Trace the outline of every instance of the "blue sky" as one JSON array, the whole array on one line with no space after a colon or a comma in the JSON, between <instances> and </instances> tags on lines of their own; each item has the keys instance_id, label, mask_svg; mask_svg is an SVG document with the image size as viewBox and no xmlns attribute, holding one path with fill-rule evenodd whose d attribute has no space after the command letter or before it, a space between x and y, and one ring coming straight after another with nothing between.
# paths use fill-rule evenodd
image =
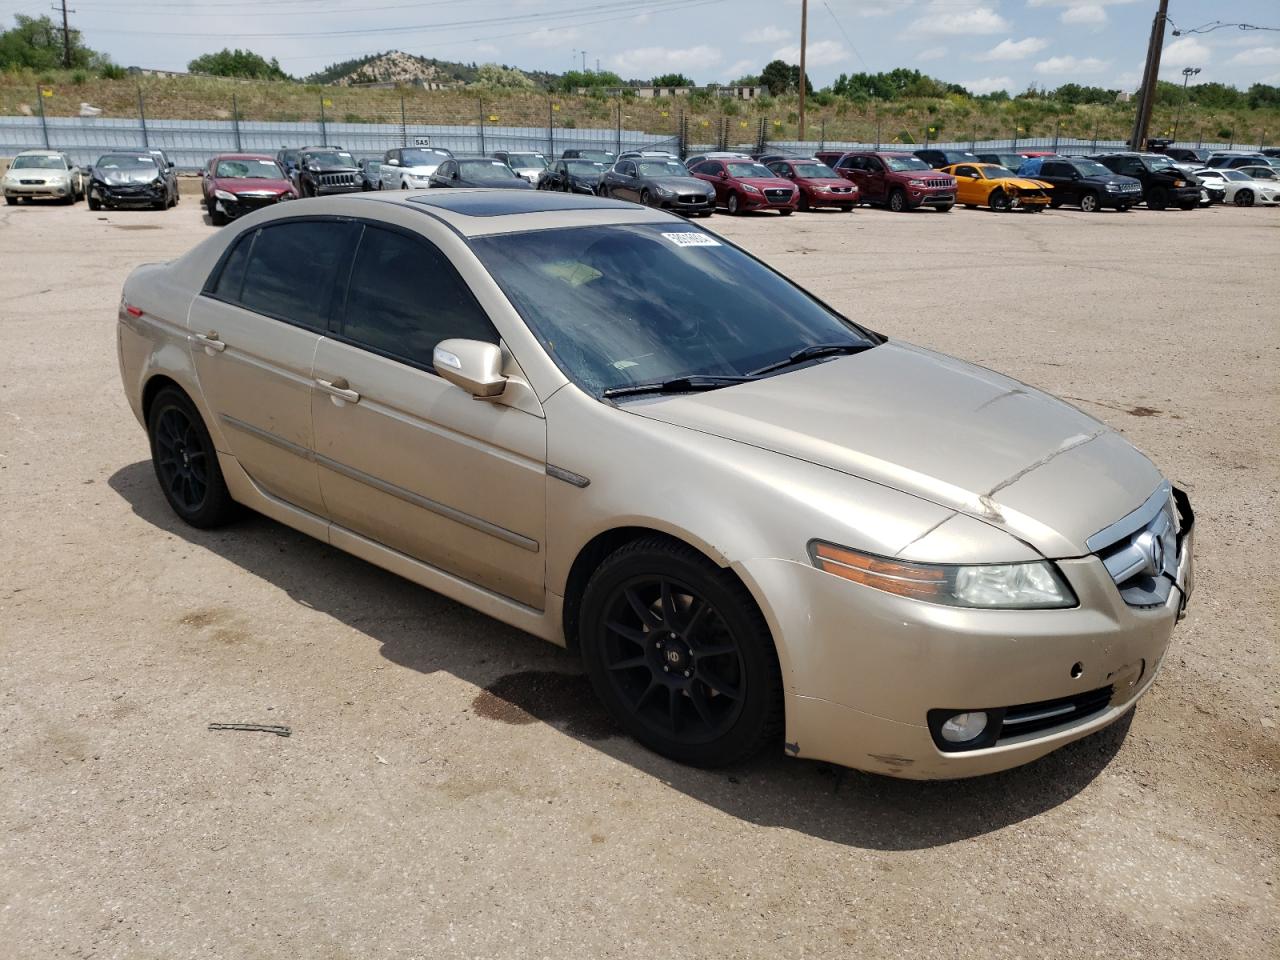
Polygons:
<instances>
[{"instance_id":1,"label":"blue sky","mask_svg":"<svg viewBox=\"0 0 1280 960\"><path fill-rule=\"evenodd\" d=\"M684 72L700 83L732 80L777 57L796 60L801 0L381 0L178 0L75 0L73 21L94 48L108 51L121 64L183 70L191 57L225 45L242 46L279 59L287 71L304 76L336 60L392 48L443 59L509 64L562 71L582 62L641 79L669 71ZM1156 0L809 0L809 73L819 87L843 72L912 67L981 92L1004 88L1015 93L1034 83L1052 87L1067 82L1125 88L1137 86ZM1180 81L1183 66L1201 66L1200 78L1245 86L1258 81L1280 85L1280 32L1228 30L1166 38L1162 75ZM1169 14L1176 27L1189 29L1217 20L1280 28L1278 0L1171 0ZM49 4L0 0L0 13L46 13Z\"/></svg>"}]
</instances>

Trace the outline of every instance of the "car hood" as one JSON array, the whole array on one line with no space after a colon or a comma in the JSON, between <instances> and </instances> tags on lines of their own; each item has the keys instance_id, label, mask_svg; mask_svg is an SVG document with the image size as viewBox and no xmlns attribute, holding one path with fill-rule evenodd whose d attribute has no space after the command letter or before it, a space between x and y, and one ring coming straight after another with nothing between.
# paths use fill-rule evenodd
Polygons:
<instances>
[{"instance_id":1,"label":"car hood","mask_svg":"<svg viewBox=\"0 0 1280 960\"><path fill-rule=\"evenodd\" d=\"M852 185L847 179L836 177L838 178L797 178L793 184L817 188L826 187L848 187Z\"/></svg>"},{"instance_id":2,"label":"car hood","mask_svg":"<svg viewBox=\"0 0 1280 960\"><path fill-rule=\"evenodd\" d=\"M1078 182L1096 184L1137 184L1141 187L1141 181L1136 178L1125 175L1114 174L1107 176L1097 176L1085 177Z\"/></svg>"},{"instance_id":3,"label":"car hood","mask_svg":"<svg viewBox=\"0 0 1280 960\"><path fill-rule=\"evenodd\" d=\"M1154 465L1115 431L1062 401L992 371L913 346L887 343L857 355L842 357L755 382L707 392L629 402L623 407L637 415L789 456L897 489L1000 527L1052 559L1088 554L1086 539L1140 506L1162 480Z\"/></svg>"},{"instance_id":4,"label":"car hood","mask_svg":"<svg viewBox=\"0 0 1280 960\"><path fill-rule=\"evenodd\" d=\"M121 169L95 170L94 176L101 181L111 185L148 184L163 176L158 169Z\"/></svg>"},{"instance_id":5,"label":"car hood","mask_svg":"<svg viewBox=\"0 0 1280 960\"><path fill-rule=\"evenodd\" d=\"M439 164L433 165L395 166L385 168L406 173L419 178L428 177L435 173L439 166Z\"/></svg>"},{"instance_id":6,"label":"car hood","mask_svg":"<svg viewBox=\"0 0 1280 960\"><path fill-rule=\"evenodd\" d=\"M649 177L641 178L644 184L677 192L693 190L701 194L706 192L706 181L691 176L689 177Z\"/></svg>"},{"instance_id":7,"label":"car hood","mask_svg":"<svg viewBox=\"0 0 1280 960\"><path fill-rule=\"evenodd\" d=\"M292 185L289 180L275 179L214 178L213 188L236 194L247 193L270 193L275 194L292 191Z\"/></svg>"},{"instance_id":8,"label":"car hood","mask_svg":"<svg viewBox=\"0 0 1280 960\"><path fill-rule=\"evenodd\" d=\"M1004 178L996 182L1003 185L1010 185L1023 190L1034 190L1039 189L1052 190L1052 185L1046 182L1024 177L1014 177L1010 178Z\"/></svg>"},{"instance_id":9,"label":"car hood","mask_svg":"<svg viewBox=\"0 0 1280 960\"><path fill-rule=\"evenodd\" d=\"M736 183L754 186L762 190L769 189L787 188L793 190L795 189L794 185L788 180L781 178L730 178L731 181Z\"/></svg>"}]
</instances>

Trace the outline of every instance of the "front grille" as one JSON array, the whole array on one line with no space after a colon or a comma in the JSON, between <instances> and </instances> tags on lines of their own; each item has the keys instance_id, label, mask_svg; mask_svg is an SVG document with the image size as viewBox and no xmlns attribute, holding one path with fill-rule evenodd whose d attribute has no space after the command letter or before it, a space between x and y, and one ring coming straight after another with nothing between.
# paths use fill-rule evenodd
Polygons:
<instances>
[{"instance_id":1,"label":"front grille","mask_svg":"<svg viewBox=\"0 0 1280 960\"><path fill-rule=\"evenodd\" d=\"M1135 511L1088 539L1085 544L1104 564L1126 604L1137 607L1162 606L1168 599L1176 580L1181 531L1185 523L1173 499L1171 486L1165 482Z\"/></svg>"},{"instance_id":2,"label":"front grille","mask_svg":"<svg viewBox=\"0 0 1280 960\"><path fill-rule=\"evenodd\" d=\"M1005 710L997 741L1043 731L1069 724L1099 713L1108 707L1114 693L1114 686L1109 686L1067 697L1010 707Z\"/></svg>"},{"instance_id":3,"label":"front grille","mask_svg":"<svg viewBox=\"0 0 1280 960\"><path fill-rule=\"evenodd\" d=\"M840 186L833 186L826 188L832 193L839 194L852 193L852 187Z\"/></svg>"},{"instance_id":4,"label":"front grille","mask_svg":"<svg viewBox=\"0 0 1280 960\"><path fill-rule=\"evenodd\" d=\"M325 186L339 186L354 185L356 181L355 175L348 173L338 173L334 174L322 174L320 177L320 183Z\"/></svg>"},{"instance_id":5,"label":"front grille","mask_svg":"<svg viewBox=\"0 0 1280 960\"><path fill-rule=\"evenodd\" d=\"M792 195L792 191L788 189L769 188L764 190L764 195L769 202L774 203L786 203L790 201Z\"/></svg>"},{"instance_id":6,"label":"front grille","mask_svg":"<svg viewBox=\"0 0 1280 960\"><path fill-rule=\"evenodd\" d=\"M46 184L46 180L40 179L21 179L19 184L26 185L42 185Z\"/></svg>"},{"instance_id":7,"label":"front grille","mask_svg":"<svg viewBox=\"0 0 1280 960\"><path fill-rule=\"evenodd\" d=\"M236 205L247 210L254 210L277 203L278 197L275 195L251 195L241 194L237 196Z\"/></svg>"},{"instance_id":8,"label":"front grille","mask_svg":"<svg viewBox=\"0 0 1280 960\"><path fill-rule=\"evenodd\" d=\"M926 187L931 188L950 188L952 184L951 180L941 179L927 179L925 182Z\"/></svg>"},{"instance_id":9,"label":"front grille","mask_svg":"<svg viewBox=\"0 0 1280 960\"><path fill-rule=\"evenodd\" d=\"M677 199L679 203L687 205L703 205L707 203L707 197L702 194L695 194L693 195L678 195Z\"/></svg>"}]
</instances>

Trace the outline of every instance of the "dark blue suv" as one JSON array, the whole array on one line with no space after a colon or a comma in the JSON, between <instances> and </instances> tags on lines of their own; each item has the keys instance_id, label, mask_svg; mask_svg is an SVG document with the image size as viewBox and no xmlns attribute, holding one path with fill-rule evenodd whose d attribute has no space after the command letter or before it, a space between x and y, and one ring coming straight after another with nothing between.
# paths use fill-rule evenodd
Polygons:
<instances>
[{"instance_id":1,"label":"dark blue suv","mask_svg":"<svg viewBox=\"0 0 1280 960\"><path fill-rule=\"evenodd\" d=\"M1047 183L1052 187L1050 205L1055 208L1064 205L1079 206L1082 211L1090 213L1108 207L1124 212L1143 200L1142 183L1131 177L1118 175L1097 161L1078 157L1046 156L1027 159L1017 170L1018 175Z\"/></svg>"}]
</instances>

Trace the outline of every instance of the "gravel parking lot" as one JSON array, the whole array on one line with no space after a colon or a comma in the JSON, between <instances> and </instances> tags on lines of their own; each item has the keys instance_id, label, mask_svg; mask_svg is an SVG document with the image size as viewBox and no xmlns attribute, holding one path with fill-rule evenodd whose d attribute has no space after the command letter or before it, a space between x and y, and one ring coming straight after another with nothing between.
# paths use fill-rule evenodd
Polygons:
<instances>
[{"instance_id":1,"label":"gravel parking lot","mask_svg":"<svg viewBox=\"0 0 1280 960\"><path fill-rule=\"evenodd\" d=\"M136 264L175 257L212 231L192 196L171 212L104 212L30 204L0 211L0 941L3 957L189 958L720 957L1276 957L1280 952L1277 894L1280 766L1275 562L1280 531L1280 210L1219 208L1188 212L993 214L985 211L719 216L708 222L870 327L990 366L1065 397L1124 432L1190 492L1199 516L1197 590L1156 685L1129 719L1022 769L966 782L906 783L775 756L729 771L686 770L614 735L571 656L261 517L210 534L181 526L163 501L117 374L114 319L123 279ZM208 722L287 723L293 736L206 730Z\"/></svg>"}]
</instances>

